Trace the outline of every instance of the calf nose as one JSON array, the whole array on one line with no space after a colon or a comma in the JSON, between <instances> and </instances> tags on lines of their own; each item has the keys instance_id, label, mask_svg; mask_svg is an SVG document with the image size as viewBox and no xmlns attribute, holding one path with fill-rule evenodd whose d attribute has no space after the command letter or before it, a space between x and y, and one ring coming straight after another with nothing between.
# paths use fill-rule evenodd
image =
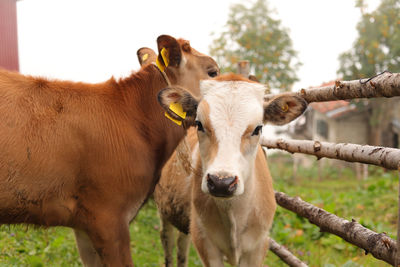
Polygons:
<instances>
[{"instance_id":1,"label":"calf nose","mask_svg":"<svg viewBox=\"0 0 400 267\"><path fill-rule=\"evenodd\" d=\"M207 174L207 186L210 193L212 195L216 197L228 197L232 196L236 189L237 188L238 178L237 176L231 177L233 176L226 176L222 177L217 175Z\"/></svg>"}]
</instances>

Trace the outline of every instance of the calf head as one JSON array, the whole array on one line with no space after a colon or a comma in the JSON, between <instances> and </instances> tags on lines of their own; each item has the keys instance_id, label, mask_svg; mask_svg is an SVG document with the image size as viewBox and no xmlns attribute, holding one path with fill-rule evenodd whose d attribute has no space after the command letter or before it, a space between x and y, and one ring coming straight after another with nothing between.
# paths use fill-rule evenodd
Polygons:
<instances>
[{"instance_id":1,"label":"calf head","mask_svg":"<svg viewBox=\"0 0 400 267\"><path fill-rule=\"evenodd\" d=\"M167 35L162 35L157 38L158 50L158 57L152 49L146 47L138 49L137 56L142 67L151 63L156 64L160 70L165 72L167 76L176 80L170 81L174 84L187 88L194 95L199 96L199 80L208 79L219 75L219 68L216 62L210 57L197 51L191 47L189 41L182 39L176 39Z\"/></svg>"},{"instance_id":2,"label":"calf head","mask_svg":"<svg viewBox=\"0 0 400 267\"><path fill-rule=\"evenodd\" d=\"M213 79L201 81L200 88L203 98L199 100L182 87L172 87L162 90L159 94L159 101L164 109L172 116L178 119L183 120L188 124L197 126L200 154L202 166L202 177L201 188L203 192L218 197L230 197L243 194L246 185L253 175L256 155L263 124L268 123L282 125L291 121L301 115L306 108L307 104L301 97L286 95L278 96L264 104L263 97L266 86L235 75L223 75ZM169 109L171 103L178 103L187 114L184 120Z\"/></svg>"}]
</instances>

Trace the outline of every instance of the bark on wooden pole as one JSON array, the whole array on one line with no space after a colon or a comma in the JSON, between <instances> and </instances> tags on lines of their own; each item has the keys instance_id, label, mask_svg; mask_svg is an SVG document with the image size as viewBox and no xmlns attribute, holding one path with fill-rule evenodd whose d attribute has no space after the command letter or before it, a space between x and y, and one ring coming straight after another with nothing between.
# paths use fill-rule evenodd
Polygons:
<instances>
[{"instance_id":1,"label":"bark on wooden pole","mask_svg":"<svg viewBox=\"0 0 400 267\"><path fill-rule=\"evenodd\" d=\"M400 164L399 162L398 169L399 178L398 195L398 212L397 229L397 248L396 259L395 266L399 266L400 264Z\"/></svg>"},{"instance_id":2,"label":"bark on wooden pole","mask_svg":"<svg viewBox=\"0 0 400 267\"><path fill-rule=\"evenodd\" d=\"M275 254L284 262L290 266L297 267L308 267L308 265L303 262L295 256L287 249L281 245L277 243L274 239L270 238L269 247L270 245L270 250Z\"/></svg>"},{"instance_id":3,"label":"bark on wooden pole","mask_svg":"<svg viewBox=\"0 0 400 267\"><path fill-rule=\"evenodd\" d=\"M355 245L363 249L368 253L370 253L376 258L384 261L394 266L397 250L396 242L384 233L379 234L364 227L355 221L348 221L302 200L298 197L290 197L281 192L276 192L275 195L277 202L282 207L294 212L299 215L308 219L312 223L320 227L321 232L328 232L334 234Z\"/></svg>"},{"instance_id":4,"label":"bark on wooden pole","mask_svg":"<svg viewBox=\"0 0 400 267\"><path fill-rule=\"evenodd\" d=\"M311 89L302 89L298 92L291 93L291 94L300 96L305 99L308 103L317 102L339 100L344 100L358 98L392 97L396 96L400 96L400 73L395 73L385 72L381 74L368 79L355 80L351 81L336 81L335 85ZM269 94L264 97L267 101L277 95Z\"/></svg>"},{"instance_id":5,"label":"bark on wooden pole","mask_svg":"<svg viewBox=\"0 0 400 267\"><path fill-rule=\"evenodd\" d=\"M352 162L357 162L376 165L389 169L396 170L398 169L398 165L400 161L400 149L362 145L343 143L337 143L322 142L310 140L297 140L271 139L263 136L260 144L268 148L274 148L284 150L293 153L302 153L316 156L318 159L323 157L342 160Z\"/></svg>"},{"instance_id":6,"label":"bark on wooden pole","mask_svg":"<svg viewBox=\"0 0 400 267\"><path fill-rule=\"evenodd\" d=\"M250 62L247 60L242 60L238 62L237 67L237 73L242 75L243 76L247 78L249 76L250 70Z\"/></svg>"}]
</instances>

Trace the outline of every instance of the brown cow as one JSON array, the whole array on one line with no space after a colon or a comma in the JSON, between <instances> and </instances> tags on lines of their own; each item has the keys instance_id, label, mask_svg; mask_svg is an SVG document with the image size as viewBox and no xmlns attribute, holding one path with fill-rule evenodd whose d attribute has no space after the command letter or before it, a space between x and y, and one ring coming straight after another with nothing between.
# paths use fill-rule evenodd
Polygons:
<instances>
[{"instance_id":1,"label":"brown cow","mask_svg":"<svg viewBox=\"0 0 400 267\"><path fill-rule=\"evenodd\" d=\"M129 224L152 192L159 178L162 167L185 134L184 128L170 122L157 102L157 94L168 82L192 88L197 93L199 80L217 75L219 70L214 60L190 47L187 41L164 35L157 38L159 54L158 59L160 67L165 69L166 78L155 65L150 64L128 77L117 81L112 78L104 83L90 84L31 77L2 70L0 74L0 168L0 224L14 224L23 223L44 226L66 226L74 229L80 254L84 264L90 266L133 266L129 246Z\"/></svg>"},{"instance_id":2,"label":"brown cow","mask_svg":"<svg viewBox=\"0 0 400 267\"><path fill-rule=\"evenodd\" d=\"M187 140L191 154L186 159L175 152L163 169L160 181L156 188L154 196L163 222L162 236L165 253L166 266L172 266L173 225L186 234L190 231L193 242L205 266L222 267L224 259L234 266L261 266L268 248L268 233L272 223L276 205L271 178L265 156L259 143L262 125L267 122L279 125L287 123L302 114L306 107L306 103L301 97L285 96L277 97L267 103L263 103L264 86L236 75L224 75L211 80L201 81L200 87L203 98L199 101L181 87L172 87L162 90L159 97L161 104L168 112L169 102L178 102L189 115L186 120L188 125L197 124L197 131L189 130ZM186 266L188 241L184 234L180 234L178 241L178 266ZM194 166L192 170L186 166Z\"/></svg>"}]
</instances>

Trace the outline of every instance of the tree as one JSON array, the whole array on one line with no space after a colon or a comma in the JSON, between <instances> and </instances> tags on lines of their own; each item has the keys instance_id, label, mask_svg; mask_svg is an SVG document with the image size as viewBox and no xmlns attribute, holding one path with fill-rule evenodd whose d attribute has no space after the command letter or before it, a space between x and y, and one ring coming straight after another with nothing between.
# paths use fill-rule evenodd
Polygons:
<instances>
[{"instance_id":1,"label":"tree","mask_svg":"<svg viewBox=\"0 0 400 267\"><path fill-rule=\"evenodd\" d=\"M210 48L211 55L215 57L221 66L223 71L235 71L236 65L239 60L249 60L251 65L251 70L261 82L267 82L274 88L278 88L285 91L290 90L294 82L298 80L296 72L300 64L297 59L297 53L292 47L292 42L289 36L287 29L281 26L281 21L270 16L272 12L265 0L256 0L251 7L247 7L243 4L236 4L231 6L228 20L226 24L226 30L221 33L213 42Z\"/></svg>"},{"instance_id":2,"label":"tree","mask_svg":"<svg viewBox=\"0 0 400 267\"><path fill-rule=\"evenodd\" d=\"M381 4L375 11L368 13L364 13L365 4L358 0L357 2L362 14L361 20L356 27L359 35L353 47L350 51L343 53L339 56L340 66L338 73L342 75L344 80L366 77L370 77L385 70L389 70L393 72L400 72L400 0L382 0Z\"/></svg>"},{"instance_id":3,"label":"tree","mask_svg":"<svg viewBox=\"0 0 400 267\"><path fill-rule=\"evenodd\" d=\"M356 0L356 6L360 8L361 14L361 19L357 26L358 36L352 48L348 51L343 53L339 56L340 67L337 73L345 80L352 80L367 77L371 77L385 70L393 72L400 72L400 0L382 0L381 3L375 11L369 13L365 11L366 5L363 0ZM382 99L374 99L361 102L369 108L369 113L368 120L371 134L369 143L373 145L382 145L382 133L387 125L391 115L392 108L389 102L394 102L398 100L394 99L388 100Z\"/></svg>"}]
</instances>

